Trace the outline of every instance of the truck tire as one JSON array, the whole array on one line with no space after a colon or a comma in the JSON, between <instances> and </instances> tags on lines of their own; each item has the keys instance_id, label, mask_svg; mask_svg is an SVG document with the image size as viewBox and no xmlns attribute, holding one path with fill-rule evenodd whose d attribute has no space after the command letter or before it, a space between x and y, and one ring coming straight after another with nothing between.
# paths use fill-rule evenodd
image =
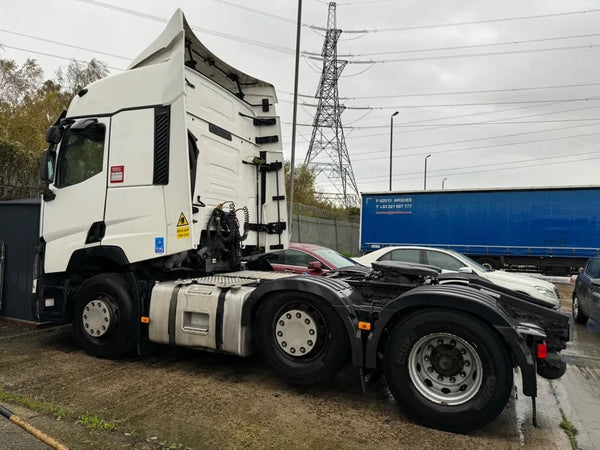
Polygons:
<instances>
[{"instance_id":1,"label":"truck tire","mask_svg":"<svg viewBox=\"0 0 600 450\"><path fill-rule=\"evenodd\" d=\"M575 322L582 325L587 324L588 318L582 310L576 293L574 293L572 299L572 315Z\"/></svg>"},{"instance_id":2,"label":"truck tire","mask_svg":"<svg viewBox=\"0 0 600 450\"><path fill-rule=\"evenodd\" d=\"M506 405L513 386L513 375L510 355L500 338L486 325L473 316L442 309L415 312L394 327L385 347L383 366L388 386L394 397L411 417L426 426L453 432L462 433L481 427L497 417Z\"/></svg>"},{"instance_id":3,"label":"truck tire","mask_svg":"<svg viewBox=\"0 0 600 450\"><path fill-rule=\"evenodd\" d=\"M332 377L348 359L349 351L349 341L342 321L333 308L322 299L309 293L288 291L274 294L260 305L257 316L255 331L256 344L259 352L265 361L283 378L292 383L305 385L319 383Z\"/></svg>"},{"instance_id":4,"label":"truck tire","mask_svg":"<svg viewBox=\"0 0 600 450\"><path fill-rule=\"evenodd\" d=\"M85 281L76 295L73 313L73 326L75 335L79 343L86 353L101 358L114 359L133 349L136 343L136 330L133 311L133 300L125 278L118 274L110 273L95 276Z\"/></svg>"},{"instance_id":5,"label":"truck tire","mask_svg":"<svg viewBox=\"0 0 600 450\"><path fill-rule=\"evenodd\" d=\"M477 261L482 265L488 269L492 270L496 270L500 268L500 264L499 263L496 259L492 258L479 258Z\"/></svg>"}]
</instances>

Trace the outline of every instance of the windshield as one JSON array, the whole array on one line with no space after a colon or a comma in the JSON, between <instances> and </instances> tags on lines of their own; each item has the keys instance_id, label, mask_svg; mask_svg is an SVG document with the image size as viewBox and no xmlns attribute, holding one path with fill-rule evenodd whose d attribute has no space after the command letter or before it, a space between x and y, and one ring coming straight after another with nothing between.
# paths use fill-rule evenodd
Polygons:
<instances>
[{"instance_id":1,"label":"windshield","mask_svg":"<svg viewBox=\"0 0 600 450\"><path fill-rule=\"evenodd\" d=\"M331 249L325 248L314 250L315 254L324 259L333 265L337 268L340 268L349 266L360 265L352 260Z\"/></svg>"},{"instance_id":2,"label":"windshield","mask_svg":"<svg viewBox=\"0 0 600 450\"><path fill-rule=\"evenodd\" d=\"M470 267L471 267L476 270L482 272L492 272L493 270L486 267L466 256L462 254L452 250L448 251L453 254L456 258L460 260Z\"/></svg>"}]
</instances>

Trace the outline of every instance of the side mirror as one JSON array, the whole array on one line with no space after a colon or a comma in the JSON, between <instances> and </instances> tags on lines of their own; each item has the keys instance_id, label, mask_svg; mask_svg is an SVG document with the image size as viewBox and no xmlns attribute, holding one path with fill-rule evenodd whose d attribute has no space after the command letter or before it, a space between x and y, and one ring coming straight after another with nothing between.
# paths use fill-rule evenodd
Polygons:
<instances>
[{"instance_id":1,"label":"side mirror","mask_svg":"<svg viewBox=\"0 0 600 450\"><path fill-rule=\"evenodd\" d=\"M465 266L466 267L463 267L459 268L458 272L461 273L468 274L472 274L473 272L474 271L470 268Z\"/></svg>"},{"instance_id":2,"label":"side mirror","mask_svg":"<svg viewBox=\"0 0 600 450\"><path fill-rule=\"evenodd\" d=\"M578 269L578 273L582 273L584 269L583 267L579 267Z\"/></svg>"},{"instance_id":3,"label":"side mirror","mask_svg":"<svg viewBox=\"0 0 600 450\"><path fill-rule=\"evenodd\" d=\"M62 138L64 130L63 124L63 120L66 116L66 110L63 110L52 126L47 130L46 137L46 141L50 144L58 144Z\"/></svg>"},{"instance_id":4,"label":"side mirror","mask_svg":"<svg viewBox=\"0 0 600 450\"><path fill-rule=\"evenodd\" d=\"M39 159L40 167L40 178L44 181L49 184L53 182L54 178L54 172L56 153L49 149L44 151Z\"/></svg>"},{"instance_id":5,"label":"side mirror","mask_svg":"<svg viewBox=\"0 0 600 450\"><path fill-rule=\"evenodd\" d=\"M308 269L314 271L321 271L322 269L322 267L321 262L317 261L313 261L308 263Z\"/></svg>"},{"instance_id":6,"label":"side mirror","mask_svg":"<svg viewBox=\"0 0 600 450\"><path fill-rule=\"evenodd\" d=\"M62 126L58 125L53 125L47 130L46 137L46 141L50 144L58 144L62 138L63 132L64 130Z\"/></svg>"}]
</instances>

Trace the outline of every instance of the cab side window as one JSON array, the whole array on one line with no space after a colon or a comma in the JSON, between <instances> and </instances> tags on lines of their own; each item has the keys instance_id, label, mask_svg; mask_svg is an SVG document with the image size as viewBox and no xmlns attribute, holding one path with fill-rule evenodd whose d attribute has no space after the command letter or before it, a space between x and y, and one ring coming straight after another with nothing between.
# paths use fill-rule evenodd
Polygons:
<instances>
[{"instance_id":1,"label":"cab side window","mask_svg":"<svg viewBox=\"0 0 600 450\"><path fill-rule=\"evenodd\" d=\"M102 172L103 166L104 146L106 131L105 125L94 121L87 119L74 124L64 132L57 163L57 175L55 185L60 188L78 184Z\"/></svg>"}]
</instances>

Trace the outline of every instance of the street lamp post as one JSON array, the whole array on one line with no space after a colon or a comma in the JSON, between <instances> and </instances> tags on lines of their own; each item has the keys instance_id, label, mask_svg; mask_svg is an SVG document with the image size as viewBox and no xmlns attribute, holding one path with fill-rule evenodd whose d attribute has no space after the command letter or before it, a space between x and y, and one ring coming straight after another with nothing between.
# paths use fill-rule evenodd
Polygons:
<instances>
[{"instance_id":1,"label":"street lamp post","mask_svg":"<svg viewBox=\"0 0 600 450\"><path fill-rule=\"evenodd\" d=\"M441 185L442 190L444 190L445 182L447 179L448 178L443 178L442 183L442 187Z\"/></svg>"},{"instance_id":2,"label":"street lamp post","mask_svg":"<svg viewBox=\"0 0 600 450\"><path fill-rule=\"evenodd\" d=\"M392 155L393 133L393 119L399 112L398 110L391 115L390 120L390 147L389 168L389 190L391 193L392 189Z\"/></svg>"},{"instance_id":3,"label":"street lamp post","mask_svg":"<svg viewBox=\"0 0 600 450\"><path fill-rule=\"evenodd\" d=\"M426 190L427 176L427 161L430 156L431 158L431 154L430 154L426 156L424 162L424 190Z\"/></svg>"}]
</instances>

